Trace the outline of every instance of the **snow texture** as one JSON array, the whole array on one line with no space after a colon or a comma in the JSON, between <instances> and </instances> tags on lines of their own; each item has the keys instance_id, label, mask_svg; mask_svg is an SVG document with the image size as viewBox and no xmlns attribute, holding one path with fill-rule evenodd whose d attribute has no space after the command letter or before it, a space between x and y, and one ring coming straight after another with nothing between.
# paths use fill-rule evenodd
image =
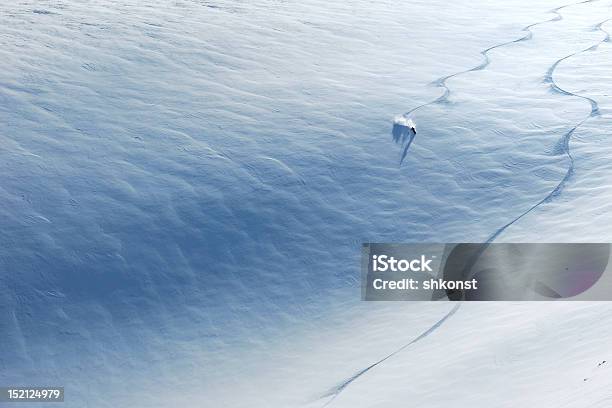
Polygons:
<instances>
[{"instance_id":1,"label":"snow texture","mask_svg":"<svg viewBox=\"0 0 612 408\"><path fill-rule=\"evenodd\" d=\"M611 368L612 305L595 303L477 304L359 302L360 244L366 242L612 242L612 91L611 2L422 0L397 1L157 0L20 0L0 2L0 385L55 385L66 387L66 407L247 407L251 408L334 407L540 407L608 407L612 403ZM406 131L407 119L418 123L418 137Z\"/></svg>"}]
</instances>

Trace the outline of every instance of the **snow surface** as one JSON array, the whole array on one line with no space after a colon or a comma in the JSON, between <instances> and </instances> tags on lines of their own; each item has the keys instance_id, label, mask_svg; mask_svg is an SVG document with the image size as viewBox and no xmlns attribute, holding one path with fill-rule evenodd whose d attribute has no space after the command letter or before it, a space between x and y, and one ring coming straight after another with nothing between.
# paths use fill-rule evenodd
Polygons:
<instances>
[{"instance_id":1,"label":"snow surface","mask_svg":"<svg viewBox=\"0 0 612 408\"><path fill-rule=\"evenodd\" d=\"M610 1L596 0L564 7L560 1L365 1L39 0L0 2L0 385L57 385L66 387L66 407L441 407L446 405L489 407L608 407L612 400L612 376L610 348L612 306L605 303L464 304L443 322L453 305L446 303L360 303L359 262L361 242L612 241L612 138L612 48L606 33L612 31ZM405 114L419 124L418 135L409 141L391 128L393 117Z\"/></svg>"}]
</instances>

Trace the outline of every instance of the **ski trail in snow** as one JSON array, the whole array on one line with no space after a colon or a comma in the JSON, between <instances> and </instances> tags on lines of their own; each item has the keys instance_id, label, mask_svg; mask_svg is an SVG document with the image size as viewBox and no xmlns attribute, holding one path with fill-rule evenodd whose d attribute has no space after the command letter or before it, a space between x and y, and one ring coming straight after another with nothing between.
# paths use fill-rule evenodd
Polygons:
<instances>
[{"instance_id":1,"label":"ski trail in snow","mask_svg":"<svg viewBox=\"0 0 612 408\"><path fill-rule=\"evenodd\" d=\"M560 87L554 80L554 72L556 68L562 61L584 52L595 50L600 44L610 41L610 35L601 26L611 19L607 19L598 24L593 28L606 34L605 38L595 45L562 58L554 63L547 73L546 80L550 82L555 91L568 95L582 98L591 104L591 113L563 136L564 151L570 160L570 166L565 176L557 186L543 199L514 219L497 230L486 241L478 254L482 253L503 231L543 203L547 202L560 193L573 171L573 159L569 147L569 142L573 133L585 122L591 117L599 115L599 109L596 101L590 98L570 92ZM521 30L527 34L523 37L495 45L480 52L485 60L478 66L443 77L433 83L438 87L444 88L444 94L432 101L417 106L403 115L407 120L411 113L430 105L446 102L451 92L446 82L449 79L466 73L485 69L490 63L489 52L498 48L531 39L533 35L531 29L536 26L550 22L559 21L564 18L559 11L570 6L592 2L597 0L586 0L561 6L550 11L557 15L551 19L546 20L528 25ZM454 315L461 306L459 302L443 317L423 333L393 352L358 372L335 387L320 398L331 397L322 407L327 407L352 383L378 365L391 358L410 346L428 336L437 329L448 319ZM414 140L413 136L403 149L400 166L407 154L408 149Z\"/></svg>"},{"instance_id":2,"label":"ski trail in snow","mask_svg":"<svg viewBox=\"0 0 612 408\"><path fill-rule=\"evenodd\" d=\"M562 145L562 152L567 156L569 163L567 170L564 176L551 192L549 192L546 196L523 212L506 224L496 230L485 242L490 243L505 231L509 227L543 204L551 201L561 194L566 184L571 177L574 171L574 159L571 153L570 144L571 138L575 131L591 118L600 115L599 107L596 101L592 98L571 92L560 87L554 78L554 72L560 63L574 56L590 51L594 51L602 44L606 42L610 42L610 34L601 26L612 19L609 18L597 24L593 30L600 31L606 35L601 41L589 47L566 56L556 61L548 70L544 79L545 83L550 83L553 91L566 95L580 98L588 102L591 107L590 113L583 119L571 128L561 139Z\"/></svg>"},{"instance_id":3,"label":"ski trail in snow","mask_svg":"<svg viewBox=\"0 0 612 408\"><path fill-rule=\"evenodd\" d=\"M433 100L420 105L403 114L403 118L408 118L410 114L425 107L436 104L448 102L451 91L447 84L448 80L466 73L473 72L485 69L490 63L489 52L498 48L529 40L533 37L532 28L537 26L551 22L561 21L563 18L559 11L565 8L585 3L589 3L598 0L584 0L579 2L567 4L553 9L549 12L555 14L555 17L525 26L521 31L526 33L523 37L495 45L480 51L480 54L484 57L484 61L480 64L472 68L465 70L453 73L435 80L432 84L439 88L443 88L444 92L441 96ZM400 161L400 168L407 154L408 150L416 135L404 147Z\"/></svg>"},{"instance_id":4,"label":"ski trail in snow","mask_svg":"<svg viewBox=\"0 0 612 408\"><path fill-rule=\"evenodd\" d=\"M412 340L378 361L363 369L344 381L336 387L332 388L329 392L322 396L322 398L331 397L322 407L326 407L332 403L338 395L354 381L366 373L373 368L394 356L410 346L428 336L441 326L444 322L457 312L460 306L459 302L443 317L428 329Z\"/></svg>"}]
</instances>

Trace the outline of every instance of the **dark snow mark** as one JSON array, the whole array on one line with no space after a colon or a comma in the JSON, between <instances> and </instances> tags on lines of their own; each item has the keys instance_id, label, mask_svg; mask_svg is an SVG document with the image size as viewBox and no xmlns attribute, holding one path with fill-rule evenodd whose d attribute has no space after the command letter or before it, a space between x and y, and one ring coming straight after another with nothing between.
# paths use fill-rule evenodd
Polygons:
<instances>
[{"instance_id":1,"label":"dark snow mark","mask_svg":"<svg viewBox=\"0 0 612 408\"><path fill-rule=\"evenodd\" d=\"M412 340L399 348L390 354L358 372L338 385L334 387L320 398L332 397L322 406L325 407L331 404L340 393L344 390L354 381L375 367L399 353L408 347L428 336L441 326L444 322L456 313L460 306L460 302L452 308L448 313L428 329Z\"/></svg>"},{"instance_id":2,"label":"dark snow mark","mask_svg":"<svg viewBox=\"0 0 612 408\"><path fill-rule=\"evenodd\" d=\"M444 89L444 93L433 101L427 102L416 107L407 112L402 115L406 118L414 112L422 108L436 104L444 103L448 103L448 99L451 93L451 91L446 82L450 79L467 73L485 69L490 63L489 52L495 49L524 41L530 40L533 37L532 28L542 24L559 21L563 19L559 11L565 8L576 5L595 1L597 0L587 0L569 4L551 10L550 12L557 15L550 19L534 23L524 27L521 31L526 33L523 37L495 45L485 49L479 53L485 58L482 63L472 68L454 73L440 78L430 84ZM409 147L413 140L412 138L404 148L400 161L400 167L405 158ZM600 29L603 22L596 27Z\"/></svg>"},{"instance_id":3,"label":"dark snow mark","mask_svg":"<svg viewBox=\"0 0 612 408\"><path fill-rule=\"evenodd\" d=\"M586 382L590 380L594 375L598 374L598 369L604 366L607 362L606 360L601 361L603 362L598 363L598 365L592 370L592 374L591 377L584 378L582 382Z\"/></svg>"},{"instance_id":4,"label":"dark snow mark","mask_svg":"<svg viewBox=\"0 0 612 408\"><path fill-rule=\"evenodd\" d=\"M32 13L36 14L45 15L49 15L56 14L52 12L47 10L38 9L34 9L33 11L32 9Z\"/></svg>"},{"instance_id":5,"label":"dark snow mark","mask_svg":"<svg viewBox=\"0 0 612 408\"><path fill-rule=\"evenodd\" d=\"M85 63L81 65L82 68L89 71L95 71L97 70L95 64L91 63Z\"/></svg>"},{"instance_id":6,"label":"dark snow mark","mask_svg":"<svg viewBox=\"0 0 612 408\"><path fill-rule=\"evenodd\" d=\"M594 45L561 58L552 65L547 72L544 78L544 82L550 84L552 91L560 93L564 95L580 98L588 102L591 107L589 114L565 133L562 137L559 143L560 149L560 153L566 155L568 160L568 167L565 175L553 189L546 196L513 219L498 229L490 236L486 242L491 242L495 239L509 227L540 206L551 201L560 195L566 184L574 173L574 159L571 153L570 144L571 138L575 131L591 118L601 115L598 104L594 99L568 91L561 87L554 79L554 72L561 62L577 55L597 49L599 45L610 40L609 33L602 28L604 24L612 19L609 18L597 24L595 28L605 34L604 38Z\"/></svg>"}]
</instances>

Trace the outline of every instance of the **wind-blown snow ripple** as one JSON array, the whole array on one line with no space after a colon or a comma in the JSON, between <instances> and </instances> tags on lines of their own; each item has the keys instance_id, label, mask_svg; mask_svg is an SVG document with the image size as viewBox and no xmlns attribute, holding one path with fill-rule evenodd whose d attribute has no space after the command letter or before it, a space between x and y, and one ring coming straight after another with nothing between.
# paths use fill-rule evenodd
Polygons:
<instances>
[{"instance_id":1,"label":"wind-blown snow ripple","mask_svg":"<svg viewBox=\"0 0 612 408\"><path fill-rule=\"evenodd\" d=\"M552 190L568 169L558 141L589 112L584 100L553 92L540 79L555 60L600 42L603 33L591 30L608 10L606 2L594 1L563 10L563 20L531 27L531 39L489 50L486 69L473 70L483 64L481 50L525 36L522 27L548 18L547 11L560 5L555 1L509 3L456 1L366 2L190 1L107 0L96 2L42 0L35 2L2 2L0 14L0 384L65 385L68 407L166 406L294 407L405 344L446 313L448 305L360 305L358 272L361 241L480 241ZM606 181L610 105L608 43L559 65L554 76L563 89L597 100L601 116L585 122L571 138L576 172L561 198L575 200L593 218L572 226L572 206L558 200L528 215L532 225L563 221L563 237L593 227L593 238L609 240L602 197L609 197ZM438 78L465 71L446 82L452 92L446 101L415 112L419 135L399 169L397 148L388 135L390 116L439 97L440 89L429 85ZM380 351L354 347L360 337L335 328L340 315L356 331L365 320L378 340L393 334L397 342ZM523 238L530 234L520 222L505 232ZM417 332L391 324L407 318ZM446 324L427 341L447 338ZM308 361L310 348L321 350L316 361ZM342 363L331 357L345 345Z\"/></svg>"}]
</instances>

